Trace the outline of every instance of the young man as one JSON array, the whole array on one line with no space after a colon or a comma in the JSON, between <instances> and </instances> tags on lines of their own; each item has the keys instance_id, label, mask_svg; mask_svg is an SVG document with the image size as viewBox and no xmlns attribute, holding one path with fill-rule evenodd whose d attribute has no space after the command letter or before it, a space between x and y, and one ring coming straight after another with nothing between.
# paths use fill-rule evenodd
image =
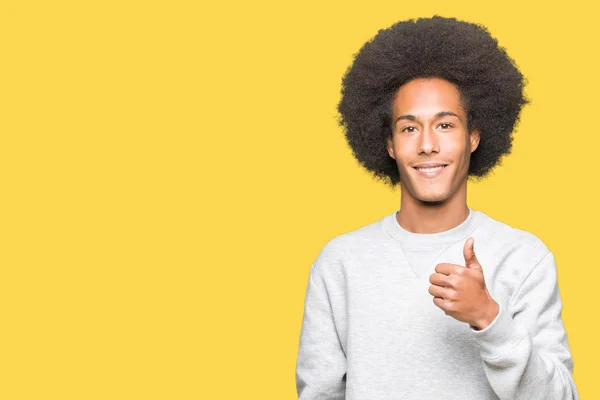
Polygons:
<instances>
[{"instance_id":1,"label":"young man","mask_svg":"<svg viewBox=\"0 0 600 400\"><path fill-rule=\"evenodd\" d=\"M554 255L534 234L509 226L467 206L467 177L484 177L511 148L511 134L526 100L523 95L524 78L506 53L483 27L449 18L435 17L401 22L381 31L360 50L343 80L342 100L339 105L342 125L354 154L362 165L389 185L400 184L401 196L400 209L374 223L329 240L310 269L296 370L297 389L300 400L483 399L579 399L572 376L573 363L561 315L562 307Z\"/></svg>"}]
</instances>

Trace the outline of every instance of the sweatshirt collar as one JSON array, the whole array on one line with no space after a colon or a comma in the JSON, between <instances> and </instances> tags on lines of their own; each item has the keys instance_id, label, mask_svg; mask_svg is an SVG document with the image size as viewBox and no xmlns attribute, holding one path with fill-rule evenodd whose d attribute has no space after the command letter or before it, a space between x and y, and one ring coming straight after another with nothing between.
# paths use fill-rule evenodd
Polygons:
<instances>
[{"instance_id":1,"label":"sweatshirt collar","mask_svg":"<svg viewBox=\"0 0 600 400\"><path fill-rule=\"evenodd\" d=\"M383 227L391 237L403 244L421 246L431 246L442 243L450 243L465 239L471 234L477 225L480 219L480 211L472 210L469 206L469 215L462 223L448 230L440 232L427 234L415 233L408 231L401 227L396 218L397 209L390 215L385 216L382 220Z\"/></svg>"}]
</instances>

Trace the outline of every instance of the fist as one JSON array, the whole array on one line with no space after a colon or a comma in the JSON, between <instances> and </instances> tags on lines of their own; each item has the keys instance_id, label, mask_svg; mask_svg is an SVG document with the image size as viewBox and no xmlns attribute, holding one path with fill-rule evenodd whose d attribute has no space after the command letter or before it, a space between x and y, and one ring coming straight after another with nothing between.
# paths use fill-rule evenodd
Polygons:
<instances>
[{"instance_id":1,"label":"fist","mask_svg":"<svg viewBox=\"0 0 600 400\"><path fill-rule=\"evenodd\" d=\"M462 322L469 323L474 329L481 330L488 326L498 314L499 306L492 298L487 289L484 278L483 270L474 252L474 238L470 237L465 243L463 251L466 266L446 263L437 264L434 272L429 279L430 284L429 293L433 296L433 302L448 315Z\"/></svg>"}]
</instances>

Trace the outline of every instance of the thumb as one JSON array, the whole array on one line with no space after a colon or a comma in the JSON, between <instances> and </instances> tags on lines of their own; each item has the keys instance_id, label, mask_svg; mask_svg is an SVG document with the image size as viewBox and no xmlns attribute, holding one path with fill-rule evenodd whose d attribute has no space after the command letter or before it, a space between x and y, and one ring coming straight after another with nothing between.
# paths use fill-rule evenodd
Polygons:
<instances>
[{"instance_id":1,"label":"thumb","mask_svg":"<svg viewBox=\"0 0 600 400\"><path fill-rule=\"evenodd\" d=\"M466 267L469 268L482 269L476 256L474 250L474 237L469 237L465 243L465 245L463 249L463 253Z\"/></svg>"}]
</instances>

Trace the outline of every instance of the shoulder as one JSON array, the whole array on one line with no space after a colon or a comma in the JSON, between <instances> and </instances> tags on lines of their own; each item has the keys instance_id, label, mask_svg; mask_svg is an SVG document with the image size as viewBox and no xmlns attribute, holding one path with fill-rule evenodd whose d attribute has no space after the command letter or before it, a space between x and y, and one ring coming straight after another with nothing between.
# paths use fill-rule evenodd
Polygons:
<instances>
[{"instance_id":1,"label":"shoulder","mask_svg":"<svg viewBox=\"0 0 600 400\"><path fill-rule=\"evenodd\" d=\"M336 236L328 240L323 246L314 263L313 268L321 270L335 268L336 265L341 267L345 260L354 258L367 251L381 245L388 239L383 228L381 219L375 221L348 232Z\"/></svg>"},{"instance_id":2,"label":"shoulder","mask_svg":"<svg viewBox=\"0 0 600 400\"><path fill-rule=\"evenodd\" d=\"M543 240L534 233L508 224L493 218L479 210L480 216L480 228L485 232L486 242L491 245L500 252L506 255L506 257L517 258L528 262L525 264L536 264L549 254L550 250Z\"/></svg>"}]
</instances>

